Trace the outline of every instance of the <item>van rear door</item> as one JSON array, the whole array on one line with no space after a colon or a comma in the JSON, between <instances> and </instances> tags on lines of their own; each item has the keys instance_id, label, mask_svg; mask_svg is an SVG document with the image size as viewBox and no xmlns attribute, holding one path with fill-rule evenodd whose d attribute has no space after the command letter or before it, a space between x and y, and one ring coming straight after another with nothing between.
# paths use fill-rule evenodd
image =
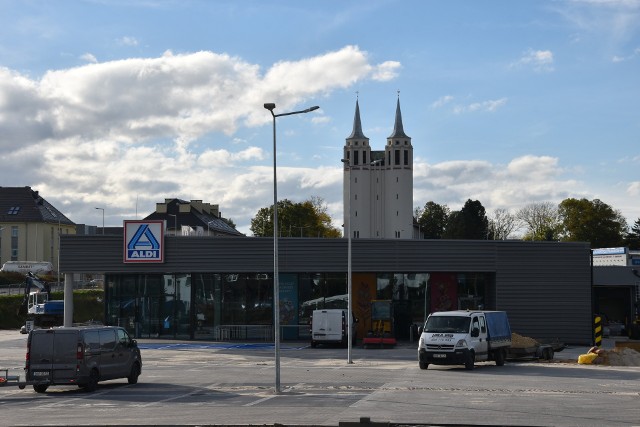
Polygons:
<instances>
[{"instance_id":1,"label":"van rear door","mask_svg":"<svg viewBox=\"0 0 640 427\"><path fill-rule=\"evenodd\" d=\"M53 374L52 378L53 382L66 382L71 380L75 380L76 376L77 357L78 347L78 331L72 330L56 329L54 334L53 359Z\"/></svg>"},{"instance_id":2,"label":"van rear door","mask_svg":"<svg viewBox=\"0 0 640 427\"><path fill-rule=\"evenodd\" d=\"M38 381L39 380L47 380L50 378L53 361L54 335L54 330L35 330L30 332L29 343L29 368L27 374L28 380Z\"/></svg>"}]
</instances>

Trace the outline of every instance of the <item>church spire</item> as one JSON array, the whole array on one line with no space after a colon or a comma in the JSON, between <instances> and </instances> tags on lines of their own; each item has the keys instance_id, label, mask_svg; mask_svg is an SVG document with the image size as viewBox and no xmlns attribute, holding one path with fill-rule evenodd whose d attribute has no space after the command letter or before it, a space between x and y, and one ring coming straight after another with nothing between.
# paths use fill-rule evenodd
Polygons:
<instances>
[{"instance_id":1,"label":"church spire","mask_svg":"<svg viewBox=\"0 0 640 427\"><path fill-rule=\"evenodd\" d=\"M399 100L399 90L398 92L398 96L395 120L393 133L387 138L409 138L405 133L403 128L402 119Z\"/></svg>"},{"instance_id":2,"label":"church spire","mask_svg":"<svg viewBox=\"0 0 640 427\"><path fill-rule=\"evenodd\" d=\"M354 121L353 129L352 134L346 139L368 139L363 133L362 129L360 116L358 98L356 101L356 107Z\"/></svg>"}]
</instances>

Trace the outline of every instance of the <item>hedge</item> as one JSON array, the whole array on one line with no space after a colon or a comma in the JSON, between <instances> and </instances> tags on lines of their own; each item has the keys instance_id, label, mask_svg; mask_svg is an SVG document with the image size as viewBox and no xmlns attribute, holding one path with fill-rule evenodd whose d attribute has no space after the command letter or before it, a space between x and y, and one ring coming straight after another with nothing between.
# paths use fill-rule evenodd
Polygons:
<instances>
[{"instance_id":1,"label":"hedge","mask_svg":"<svg viewBox=\"0 0 640 427\"><path fill-rule=\"evenodd\" d=\"M73 323L82 323L90 321L104 321L104 290L100 289L85 289L81 290L74 290L73 294L74 310ZM26 308L21 307L24 299L24 295L0 295L0 329L18 329L24 325L26 321ZM63 299L63 292L51 292L50 300L59 300Z\"/></svg>"}]
</instances>

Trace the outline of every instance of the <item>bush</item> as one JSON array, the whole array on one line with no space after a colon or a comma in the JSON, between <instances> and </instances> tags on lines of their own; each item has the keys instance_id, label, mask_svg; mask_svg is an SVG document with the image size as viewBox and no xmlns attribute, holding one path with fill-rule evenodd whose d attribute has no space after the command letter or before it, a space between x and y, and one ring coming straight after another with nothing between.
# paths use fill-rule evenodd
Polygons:
<instances>
[{"instance_id":1,"label":"bush","mask_svg":"<svg viewBox=\"0 0 640 427\"><path fill-rule=\"evenodd\" d=\"M20 284L24 284L25 280L25 275L21 273L13 272L0 272L0 286L5 285Z\"/></svg>"}]
</instances>

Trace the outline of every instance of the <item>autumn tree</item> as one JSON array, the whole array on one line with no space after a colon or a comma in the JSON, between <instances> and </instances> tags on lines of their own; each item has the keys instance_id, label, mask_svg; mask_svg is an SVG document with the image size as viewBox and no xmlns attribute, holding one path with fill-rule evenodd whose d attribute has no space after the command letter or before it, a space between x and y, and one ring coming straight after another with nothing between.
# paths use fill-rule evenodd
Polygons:
<instances>
[{"instance_id":1,"label":"autumn tree","mask_svg":"<svg viewBox=\"0 0 640 427\"><path fill-rule=\"evenodd\" d=\"M515 216L526 229L523 240L555 241L559 239L560 222L558 215L558 209L556 205L550 202L541 202L537 203L532 203L525 206L516 212Z\"/></svg>"},{"instance_id":2,"label":"autumn tree","mask_svg":"<svg viewBox=\"0 0 640 427\"><path fill-rule=\"evenodd\" d=\"M334 238L341 237L341 231L331 225L331 217L328 215L326 206L322 198L316 197L310 199L299 203L295 203L287 199L278 201L278 228L280 237L315 237ZM273 205L260 209L251 221L250 229L254 236L263 237L269 237L273 236Z\"/></svg>"},{"instance_id":3,"label":"autumn tree","mask_svg":"<svg viewBox=\"0 0 640 427\"><path fill-rule=\"evenodd\" d=\"M421 232L425 239L442 239L449 215L449 208L445 205L441 205L429 200L425 205L423 209L416 209L416 216Z\"/></svg>"},{"instance_id":4,"label":"autumn tree","mask_svg":"<svg viewBox=\"0 0 640 427\"><path fill-rule=\"evenodd\" d=\"M443 234L443 238L454 239L470 239L479 240L488 238L488 221L485 209L479 201L468 199L463 207L460 211L455 211L450 214Z\"/></svg>"},{"instance_id":5,"label":"autumn tree","mask_svg":"<svg viewBox=\"0 0 640 427\"><path fill-rule=\"evenodd\" d=\"M494 211L492 216L489 219L489 238L495 240L506 240L512 232L519 227L519 221L514 214L511 214L507 209L499 208Z\"/></svg>"},{"instance_id":6,"label":"autumn tree","mask_svg":"<svg viewBox=\"0 0 640 427\"><path fill-rule=\"evenodd\" d=\"M561 236L563 241L579 241L590 242L592 248L598 248L622 246L627 228L626 220L619 211L598 199L590 201L584 198L580 199L568 198L559 203L558 212L561 223Z\"/></svg>"}]
</instances>

